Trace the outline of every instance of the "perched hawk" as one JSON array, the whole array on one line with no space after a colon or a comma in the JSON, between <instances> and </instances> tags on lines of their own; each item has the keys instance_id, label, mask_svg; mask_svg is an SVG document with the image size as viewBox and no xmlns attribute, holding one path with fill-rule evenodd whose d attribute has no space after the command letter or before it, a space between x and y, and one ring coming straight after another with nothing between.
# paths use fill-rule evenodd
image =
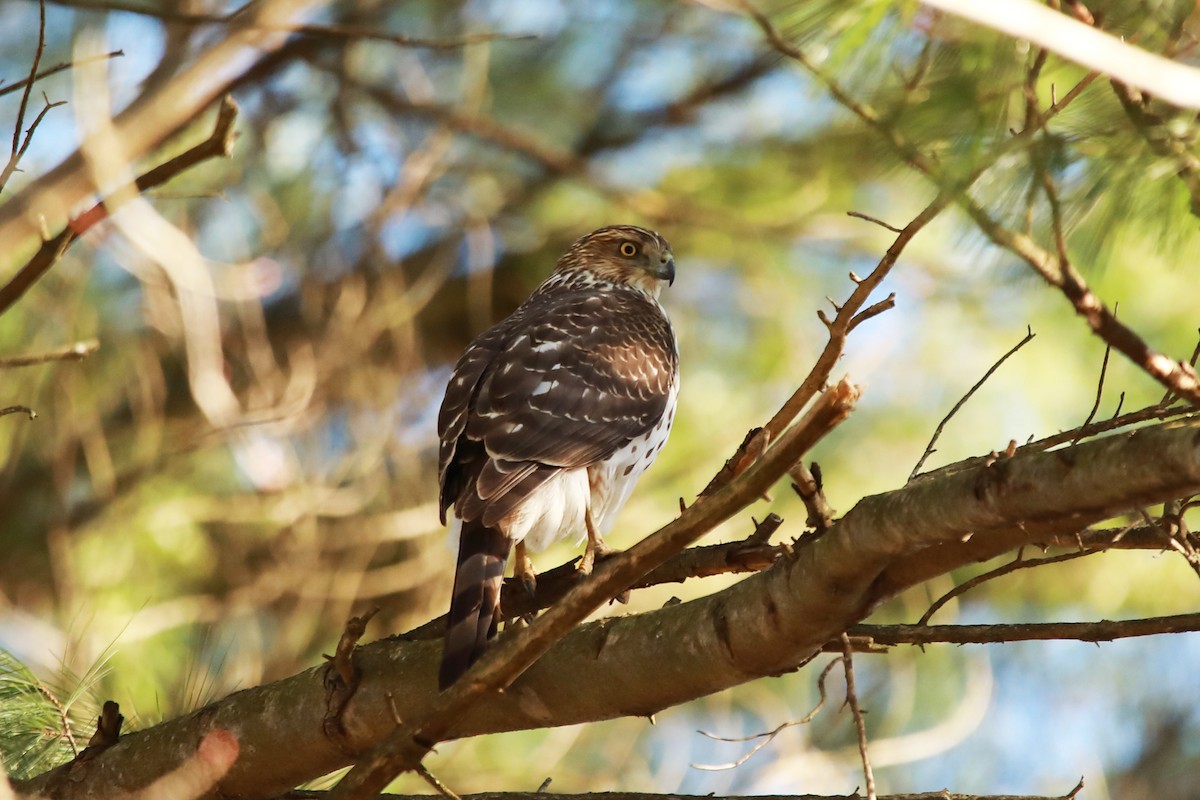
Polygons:
<instances>
[{"instance_id":1,"label":"perched hawk","mask_svg":"<svg viewBox=\"0 0 1200 800\"><path fill-rule=\"evenodd\" d=\"M480 656L500 620L499 595L508 554L516 544L515 574L532 590L534 574L525 549L540 550L561 537L588 538L580 570L589 573L596 557L610 551L601 537L609 531L639 477L664 445L673 420L678 386L678 354L672 326L657 298L664 283L673 283L675 268L670 245L655 232L632 226L610 226L580 238L560 258L552 275L510 316L476 337L456 364L438 416L440 511L443 523L452 507L450 525L460 544L439 680L442 689L451 684Z\"/></svg>"}]
</instances>

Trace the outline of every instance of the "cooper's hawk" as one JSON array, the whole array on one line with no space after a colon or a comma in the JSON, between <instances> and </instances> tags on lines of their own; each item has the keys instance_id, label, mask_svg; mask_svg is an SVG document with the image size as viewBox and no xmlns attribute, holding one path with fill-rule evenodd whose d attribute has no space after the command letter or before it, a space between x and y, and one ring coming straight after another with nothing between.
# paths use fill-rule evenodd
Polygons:
<instances>
[{"instance_id":1,"label":"cooper's hawk","mask_svg":"<svg viewBox=\"0 0 1200 800\"><path fill-rule=\"evenodd\" d=\"M565 536L588 540L580 571L589 572L597 554L609 552L601 536L609 531L639 477L664 445L673 421L678 385L678 352L672 327L658 299L662 284L674 281L675 269L671 247L658 233L634 226L610 226L578 239L560 258L552 275L510 316L476 337L456 364L438 416L440 509L443 524L452 506L451 525L460 545L439 681L442 689L451 684L480 656L500 620L499 595L508 554L516 543L515 574L532 588L534 575L525 549L538 550Z\"/></svg>"}]
</instances>

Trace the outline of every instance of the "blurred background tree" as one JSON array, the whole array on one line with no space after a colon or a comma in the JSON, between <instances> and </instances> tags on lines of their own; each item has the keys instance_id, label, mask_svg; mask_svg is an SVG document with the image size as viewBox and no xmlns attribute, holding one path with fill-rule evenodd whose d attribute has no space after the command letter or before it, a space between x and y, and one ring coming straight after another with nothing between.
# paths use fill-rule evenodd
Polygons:
<instances>
[{"instance_id":1,"label":"blurred background tree","mask_svg":"<svg viewBox=\"0 0 1200 800\"><path fill-rule=\"evenodd\" d=\"M815 310L875 264L891 236L848 210L903 224L932 198L933 188L733 6L651 0L410 2L341 1L317 4L310 26L219 76L240 106L233 158L206 162L148 195L150 203L93 228L0 321L0 357L100 341L87 358L0 369L0 405L28 405L40 418L0 417L0 646L41 679L86 673L93 697L114 698L138 728L315 663L358 607L381 605L376 631L401 632L445 610L453 564L435 510L435 417L450 365L473 336L517 305L574 237L606 223L653 226L674 243L681 277L664 298L681 338L683 387L673 440L637 492L611 541L623 547L673 517L743 438L788 396L825 341ZM888 791L1063 792L1084 774L1094 797L1198 798L1200 695L1191 668L1200 652L1195 635L1106 644L1036 643L859 658L879 787ZM856 416L817 450L831 504L844 512L863 496L903 485L943 413L1031 326L1039 337L1001 368L949 425L928 468L1079 425L1093 403L1104 345L1012 254L988 244L965 215L950 210L916 238L887 282L898 306L856 332L841 368L868 388ZM1137 126L1106 79L1086 85L1038 139L1000 159L975 187L975 199L1007 223L1048 236L1051 208L1036 190L1041 170L1057 184L1071 256L1099 294L1158 349L1182 358L1195 345L1199 230L1177 157ZM429 764L456 791L533 789L551 775L555 791L844 792L859 783L853 727L833 711L785 732L736 770L695 769L737 759L750 745L715 742L695 730L740 737L804 715L817 700L812 670L757 683L645 719L512 734L444 744ZM767 8L777 29L953 176L971 173L1022 123L1030 94L1046 106L1086 78L1086 70L1051 55L1029 83L1036 48L912 4L810 0ZM174 80L248 13L223 3L54 0L46 5L43 65L75 64L36 83L25 127L45 101L72 101L45 113L0 204L78 148L100 86L118 110ZM1179 556L1120 551L1004 577L946 606L936 621L1058 620L1173 613L1197 608L1197 576ZM1104 30L1185 62L1195 53L1193 2L1091 2ZM37 40L39 5L12 0L0 6L0 119L14 121ZM1100 415L1158 402L1163 389L1124 359L1113 358ZM984 565L907 593L875 613L878 621L915 621L935 597ZM728 583L716 578L634 594L635 611ZM215 111L207 111L154 152L159 162L209 135ZM1161 129L1193 154L1194 117L1156 106ZM784 518L783 538L801 535L805 508L782 490L766 505ZM30 254L26 245L0 248L5 282ZM739 517L710 540L745 537L751 523ZM540 557L542 568L569 558L566 548Z\"/></svg>"}]
</instances>

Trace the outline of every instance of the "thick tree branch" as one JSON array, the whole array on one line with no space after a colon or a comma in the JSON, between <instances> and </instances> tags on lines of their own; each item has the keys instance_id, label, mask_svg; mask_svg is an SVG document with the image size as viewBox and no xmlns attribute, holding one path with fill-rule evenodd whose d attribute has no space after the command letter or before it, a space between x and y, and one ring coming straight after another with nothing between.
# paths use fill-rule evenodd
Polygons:
<instances>
[{"instance_id":1,"label":"thick tree branch","mask_svg":"<svg viewBox=\"0 0 1200 800\"><path fill-rule=\"evenodd\" d=\"M502 693L489 695L446 734L457 737L515 729L550 727L623 716L644 715L757 678L793 670L888 597L932 576L1023 544L1046 541L1133 509L1200 491L1200 422L1162 424L1081 444L1064 453L1021 453L986 468L949 469L929 474L896 491L866 498L821 537L768 569L709 597L628 617L604 619L576 628ZM194 749L204 731L220 726L232 730L243 744L242 756L220 787L223 794L265 798L348 763L350 757L320 732L326 704L321 666L279 682L238 693L187 716L126 737L90 763L57 769L22 785L21 791L50 793L65 800L102 797L146 785ZM393 732L395 724L387 697L394 697L403 720L425 719L438 702L435 677L440 645L394 638L361 647L355 654L363 679L343 718L348 741L362 752ZM519 637L501 638L499 649L510 649ZM286 739L288 748L271 746Z\"/></svg>"}]
</instances>

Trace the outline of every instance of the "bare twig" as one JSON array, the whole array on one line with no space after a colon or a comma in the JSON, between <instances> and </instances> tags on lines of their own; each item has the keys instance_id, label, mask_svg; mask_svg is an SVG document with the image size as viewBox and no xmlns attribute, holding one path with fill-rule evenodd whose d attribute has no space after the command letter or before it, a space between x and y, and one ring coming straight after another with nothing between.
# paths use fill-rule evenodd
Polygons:
<instances>
[{"instance_id":1,"label":"bare twig","mask_svg":"<svg viewBox=\"0 0 1200 800\"><path fill-rule=\"evenodd\" d=\"M868 752L868 744L863 713L859 705L856 691L853 667L853 654L849 637L844 632L840 638L843 649L843 656L841 660L843 665L846 683L846 701L850 708L853 716L858 739L858 745L863 767L867 800L876 800L875 785Z\"/></svg>"},{"instance_id":2,"label":"bare twig","mask_svg":"<svg viewBox=\"0 0 1200 800\"><path fill-rule=\"evenodd\" d=\"M732 769L742 765L774 739L779 733L788 728L810 723L825 705L827 697L826 680L832 669L844 660L846 656L841 656L830 661L821 672L818 679L819 700L815 707L801 719L784 722L772 730L745 737L723 737L701 730L697 732L713 740L732 743L758 740L751 749L735 761L722 764L707 765L694 763L689 766L693 768L706 771L718 771Z\"/></svg>"},{"instance_id":3,"label":"bare twig","mask_svg":"<svg viewBox=\"0 0 1200 800\"><path fill-rule=\"evenodd\" d=\"M0 191L5 186L12 175L17 169L19 163L31 143L36 131L48 112L54 108L64 105L66 101L52 102L43 95L45 104L26 131L25 137L21 145L13 154L0 172Z\"/></svg>"},{"instance_id":4,"label":"bare twig","mask_svg":"<svg viewBox=\"0 0 1200 800\"><path fill-rule=\"evenodd\" d=\"M125 56L124 50L116 50L106 53L87 57L57 64L42 71L32 78L33 82L39 81L45 78L63 71L98 61L111 59ZM30 84L30 78L28 77L7 85L0 88L0 97L24 88Z\"/></svg>"},{"instance_id":5,"label":"bare twig","mask_svg":"<svg viewBox=\"0 0 1200 800\"><path fill-rule=\"evenodd\" d=\"M82 360L99 349L99 341L94 339L84 341L80 341L66 347L39 353L8 357L0 357L0 368L12 368L40 364L52 361L75 361Z\"/></svg>"},{"instance_id":6,"label":"bare twig","mask_svg":"<svg viewBox=\"0 0 1200 800\"><path fill-rule=\"evenodd\" d=\"M859 312L869 297L887 275L911 239L952 201L952 193L942 191L901 231L867 278L854 278L855 288L845 302L839 307L832 322L819 313L828 330L828 340L812 369L798 387L760 431L750 433L722 470L718 472L701 493L702 498L728 484L736 475L739 466L745 463L761 439L770 442L804 409L828 379L834 366L843 353L848 335L853 328L867 317L860 317ZM869 309L870 317L890 307L891 297Z\"/></svg>"},{"instance_id":7,"label":"bare twig","mask_svg":"<svg viewBox=\"0 0 1200 800\"><path fill-rule=\"evenodd\" d=\"M36 419L38 415L36 411L29 407L22 405L7 406L9 407L0 408L0 416L4 416L16 413L23 413L27 414L29 419L32 420Z\"/></svg>"},{"instance_id":8,"label":"bare twig","mask_svg":"<svg viewBox=\"0 0 1200 800\"><path fill-rule=\"evenodd\" d=\"M902 233L903 229L894 226L884 221L877 218L858 211L847 211L847 216L856 218L871 222L892 232L897 234Z\"/></svg>"},{"instance_id":9,"label":"bare twig","mask_svg":"<svg viewBox=\"0 0 1200 800\"><path fill-rule=\"evenodd\" d=\"M16 120L13 132L10 159L10 164L18 157L21 133L30 95L44 49L45 41L45 0L39 0L39 27L36 47L28 78L24 86Z\"/></svg>"},{"instance_id":10,"label":"bare twig","mask_svg":"<svg viewBox=\"0 0 1200 800\"><path fill-rule=\"evenodd\" d=\"M57 710L62 728L61 738L66 740L72 752L73 757L77 757L79 752L70 716L67 709L52 691L39 680L35 683L39 692Z\"/></svg>"},{"instance_id":11,"label":"bare twig","mask_svg":"<svg viewBox=\"0 0 1200 800\"><path fill-rule=\"evenodd\" d=\"M39 0L39 27L37 44L29 75L23 83L23 91L13 132L10 156L4 167L0 171L0 192L5 187L31 143L34 134L47 113L53 108L64 104L63 102L53 103L45 97L45 104L29 127L22 142L21 135L30 95L44 49L45 41L45 7L44 0Z\"/></svg>"},{"instance_id":12,"label":"bare twig","mask_svg":"<svg viewBox=\"0 0 1200 800\"><path fill-rule=\"evenodd\" d=\"M850 627L846 632L852 637L860 637L879 645L921 645L938 643L957 644L996 644L1020 641L1069 640L1097 643L1126 638L1200 631L1200 613L1187 614L1114 621L959 625L914 625L910 624L882 625L861 624ZM832 652L837 650L838 642L832 642L827 646Z\"/></svg>"},{"instance_id":13,"label":"bare twig","mask_svg":"<svg viewBox=\"0 0 1200 800\"><path fill-rule=\"evenodd\" d=\"M1099 408L1102 398L1105 379L1111 351L1111 345L1106 345L1102 361L1100 373L1097 384L1096 399L1084 422L1078 427L1079 435L1070 443L1075 444L1085 435L1085 431L1092 422ZM1116 313L1116 309L1114 305L1114 314Z\"/></svg>"},{"instance_id":14,"label":"bare twig","mask_svg":"<svg viewBox=\"0 0 1200 800\"><path fill-rule=\"evenodd\" d=\"M1022 549L1011 562L974 577L956 586L934 601L918 621L917 625L926 625L933 615L951 600L984 583L1019 570L1037 567L1071 560L1104 551L1097 549L1083 549L1059 555L1034 559L1024 559Z\"/></svg>"},{"instance_id":15,"label":"bare twig","mask_svg":"<svg viewBox=\"0 0 1200 800\"><path fill-rule=\"evenodd\" d=\"M914 479L929 456L936 452L935 445L945 426L973 395L1006 360L1027 344L1036 336L1028 326L1027 333L1025 337L995 362L985 373L957 402L937 426L930 441L909 476L909 480Z\"/></svg>"}]
</instances>

